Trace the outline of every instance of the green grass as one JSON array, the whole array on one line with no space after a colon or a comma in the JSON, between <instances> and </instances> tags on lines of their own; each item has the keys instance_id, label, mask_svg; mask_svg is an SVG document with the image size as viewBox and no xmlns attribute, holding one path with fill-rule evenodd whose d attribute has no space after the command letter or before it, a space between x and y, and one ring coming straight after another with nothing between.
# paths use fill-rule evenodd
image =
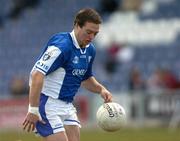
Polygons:
<instances>
[{"instance_id":1,"label":"green grass","mask_svg":"<svg viewBox=\"0 0 180 141\"><path fill-rule=\"evenodd\" d=\"M160 128L156 129L152 128L148 128L146 129L124 129L120 131L116 132L105 132L101 130L95 130L97 129L91 130L83 130L82 128L81 135L81 141L180 141L180 129L179 129L175 131L168 131L168 129L164 128ZM41 141L41 138L39 137L34 136L34 134L31 134L23 132L17 131L3 131L1 132L0 133L0 141Z\"/></svg>"},{"instance_id":2,"label":"green grass","mask_svg":"<svg viewBox=\"0 0 180 141\"><path fill-rule=\"evenodd\" d=\"M98 141L180 141L180 130L175 131L171 132L166 129L125 129L120 131L111 133L100 131L96 131L82 132L81 136L81 140L84 141L93 141L91 140Z\"/></svg>"}]
</instances>

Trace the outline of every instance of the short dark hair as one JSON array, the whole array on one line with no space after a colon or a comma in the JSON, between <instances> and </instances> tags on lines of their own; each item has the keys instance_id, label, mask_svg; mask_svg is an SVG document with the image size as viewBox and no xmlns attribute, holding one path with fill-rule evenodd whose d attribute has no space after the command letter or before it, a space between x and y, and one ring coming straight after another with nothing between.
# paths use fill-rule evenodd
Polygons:
<instances>
[{"instance_id":1,"label":"short dark hair","mask_svg":"<svg viewBox=\"0 0 180 141\"><path fill-rule=\"evenodd\" d=\"M86 9L81 9L77 14L75 17L74 21L74 25L76 25L76 24L81 27L83 27L86 22L91 22L97 24L101 24L102 22L101 16L100 16L98 12L91 8L84 8Z\"/></svg>"}]
</instances>

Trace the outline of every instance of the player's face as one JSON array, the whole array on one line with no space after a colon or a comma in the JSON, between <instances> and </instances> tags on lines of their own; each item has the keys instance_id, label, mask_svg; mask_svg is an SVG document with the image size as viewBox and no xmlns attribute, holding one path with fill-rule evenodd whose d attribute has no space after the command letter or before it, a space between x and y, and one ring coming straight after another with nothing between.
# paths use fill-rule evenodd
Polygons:
<instances>
[{"instance_id":1,"label":"player's face","mask_svg":"<svg viewBox=\"0 0 180 141\"><path fill-rule=\"evenodd\" d=\"M99 24L89 23L91 22L86 22L84 26L83 27L79 27L78 25L77 29L77 33L76 36L77 34L77 39L79 43L80 46L83 47L84 47L92 41L95 37L99 31Z\"/></svg>"}]
</instances>

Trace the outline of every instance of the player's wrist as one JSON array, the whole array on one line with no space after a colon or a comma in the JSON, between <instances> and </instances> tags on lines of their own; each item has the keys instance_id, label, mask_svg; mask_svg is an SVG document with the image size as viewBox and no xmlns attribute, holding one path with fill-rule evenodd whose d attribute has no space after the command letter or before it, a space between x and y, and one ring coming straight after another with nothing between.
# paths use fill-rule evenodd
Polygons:
<instances>
[{"instance_id":1,"label":"player's wrist","mask_svg":"<svg viewBox=\"0 0 180 141\"><path fill-rule=\"evenodd\" d=\"M32 107L29 103L28 112L36 115L39 116L39 107Z\"/></svg>"}]
</instances>

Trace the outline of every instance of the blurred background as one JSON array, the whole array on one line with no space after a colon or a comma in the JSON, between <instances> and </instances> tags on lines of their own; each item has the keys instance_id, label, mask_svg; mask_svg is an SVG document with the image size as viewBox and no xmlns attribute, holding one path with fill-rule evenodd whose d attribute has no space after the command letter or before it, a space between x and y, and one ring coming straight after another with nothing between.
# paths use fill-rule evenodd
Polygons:
<instances>
[{"instance_id":1,"label":"blurred background","mask_svg":"<svg viewBox=\"0 0 180 141\"><path fill-rule=\"evenodd\" d=\"M153 132L162 135L155 140L170 141L180 141L179 129L180 125L180 28L180 0L78 0L0 0L0 97L0 141L20 141L23 136L21 132L21 124L27 110L28 100L28 81L30 71L41 51L51 36L58 32L70 32L73 27L74 16L79 9L89 7L96 9L101 15L103 19L103 23L100 32L94 42L97 50L96 59L94 65L94 76L113 93L114 101L119 103L125 108L127 116L127 120L126 129L129 130L108 136L116 136L113 141L119 141L123 134L124 136L123 141L127 141L129 136L124 134L131 133L136 133L130 129L154 129L146 132L153 133L148 136L154 136ZM90 93L83 89L80 89L74 103L78 109L79 117L82 123L84 129L91 130L98 129L95 118L97 109L103 102L98 96ZM9 132L19 131L19 135L15 134L12 138L8 138L7 130ZM87 141L86 136L87 133L83 133L82 138ZM172 135L165 134L173 131ZM145 134L145 130L138 135ZM106 141L107 137L101 140ZM28 138L23 139L28 141ZM136 141L134 137L131 138Z\"/></svg>"}]
</instances>

